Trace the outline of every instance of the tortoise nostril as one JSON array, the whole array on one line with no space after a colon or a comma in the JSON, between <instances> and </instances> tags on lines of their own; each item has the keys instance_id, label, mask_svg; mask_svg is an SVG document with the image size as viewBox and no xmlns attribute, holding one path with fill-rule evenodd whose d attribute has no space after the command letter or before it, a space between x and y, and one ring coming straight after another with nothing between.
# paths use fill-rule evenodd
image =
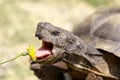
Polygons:
<instances>
[{"instance_id":1,"label":"tortoise nostril","mask_svg":"<svg viewBox=\"0 0 120 80\"><path fill-rule=\"evenodd\" d=\"M36 37L38 37L38 39L42 39L44 37L41 35L36 33L35 36Z\"/></svg>"}]
</instances>

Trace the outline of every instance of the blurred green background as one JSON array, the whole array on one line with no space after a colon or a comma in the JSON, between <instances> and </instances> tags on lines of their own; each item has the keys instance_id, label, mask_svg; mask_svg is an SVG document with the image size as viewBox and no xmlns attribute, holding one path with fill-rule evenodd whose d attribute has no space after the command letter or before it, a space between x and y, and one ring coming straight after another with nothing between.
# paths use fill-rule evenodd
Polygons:
<instances>
[{"instance_id":1,"label":"blurred green background","mask_svg":"<svg viewBox=\"0 0 120 80\"><path fill-rule=\"evenodd\" d=\"M97 9L101 7L107 7L119 5L120 1L118 0L0 0L0 62L6 60L10 59L21 52L25 51L27 46L30 44L32 44L36 46L36 48L40 47L40 41L36 38L34 36L37 23L42 21L42 22L46 21L51 23L57 26L59 26L70 31L76 26L73 26L77 24L80 22L86 17L91 14ZM20 58L14 61L0 66L0 80L38 80L33 74L33 73L29 68L29 58L27 57L20 57Z\"/></svg>"}]
</instances>

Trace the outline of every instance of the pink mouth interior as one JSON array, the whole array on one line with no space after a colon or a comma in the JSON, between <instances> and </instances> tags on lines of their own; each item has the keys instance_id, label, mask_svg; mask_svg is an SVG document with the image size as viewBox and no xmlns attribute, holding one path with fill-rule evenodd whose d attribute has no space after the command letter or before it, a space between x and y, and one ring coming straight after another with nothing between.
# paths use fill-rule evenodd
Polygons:
<instances>
[{"instance_id":1,"label":"pink mouth interior","mask_svg":"<svg viewBox=\"0 0 120 80\"><path fill-rule=\"evenodd\" d=\"M53 44L48 42L42 41L42 47L37 50L36 55L37 59L42 60L48 58L52 55L52 52Z\"/></svg>"}]
</instances>

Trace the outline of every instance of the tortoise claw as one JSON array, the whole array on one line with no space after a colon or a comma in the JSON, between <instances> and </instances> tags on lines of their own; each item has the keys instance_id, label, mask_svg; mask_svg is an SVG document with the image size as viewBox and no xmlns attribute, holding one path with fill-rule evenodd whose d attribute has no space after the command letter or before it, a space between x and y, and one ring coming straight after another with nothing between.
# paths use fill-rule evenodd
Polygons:
<instances>
[{"instance_id":1,"label":"tortoise claw","mask_svg":"<svg viewBox=\"0 0 120 80\"><path fill-rule=\"evenodd\" d=\"M100 76L96 76L95 74L91 73L89 73L85 80L102 80L104 79Z\"/></svg>"}]
</instances>

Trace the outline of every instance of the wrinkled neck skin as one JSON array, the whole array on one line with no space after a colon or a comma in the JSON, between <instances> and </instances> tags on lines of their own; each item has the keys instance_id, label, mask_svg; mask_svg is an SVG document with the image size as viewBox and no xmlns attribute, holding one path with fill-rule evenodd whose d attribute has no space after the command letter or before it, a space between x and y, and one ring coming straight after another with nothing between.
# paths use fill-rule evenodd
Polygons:
<instances>
[{"instance_id":1,"label":"wrinkled neck skin","mask_svg":"<svg viewBox=\"0 0 120 80\"><path fill-rule=\"evenodd\" d=\"M109 67L107 63L103 57L103 53L101 53L95 48L94 47L87 44L78 37L73 34L71 34L71 38L67 39L68 41L65 43L67 44L64 48L64 58L61 59L66 63L67 61L67 64L73 64L71 65L75 64L80 65L87 68L92 69L98 72L104 73L110 75L111 75L109 71Z\"/></svg>"},{"instance_id":2,"label":"wrinkled neck skin","mask_svg":"<svg viewBox=\"0 0 120 80\"><path fill-rule=\"evenodd\" d=\"M54 55L59 55L60 56L61 54L61 60L63 60L63 61L68 59L68 62L70 62L69 59L70 59L73 61L75 60L73 60L72 59L76 58L76 55L82 57L80 56L84 56L84 54L86 51L86 44L79 38L73 34L69 34L69 38L68 36L64 41L63 39L61 44L63 43L64 45L63 46L61 45L62 47L61 47L58 45L54 43L52 52L56 54ZM74 62L74 63L78 63L76 62ZM91 52L90 54L92 54ZM72 61L71 63L73 63Z\"/></svg>"},{"instance_id":3,"label":"wrinkled neck skin","mask_svg":"<svg viewBox=\"0 0 120 80\"><path fill-rule=\"evenodd\" d=\"M91 56L100 56L103 54L101 53L95 48L94 47L87 44L81 39L75 35L72 35L71 38L69 38L67 42L67 46L65 46L65 52L69 54L75 54L81 56L85 57L84 56L86 55Z\"/></svg>"}]
</instances>

